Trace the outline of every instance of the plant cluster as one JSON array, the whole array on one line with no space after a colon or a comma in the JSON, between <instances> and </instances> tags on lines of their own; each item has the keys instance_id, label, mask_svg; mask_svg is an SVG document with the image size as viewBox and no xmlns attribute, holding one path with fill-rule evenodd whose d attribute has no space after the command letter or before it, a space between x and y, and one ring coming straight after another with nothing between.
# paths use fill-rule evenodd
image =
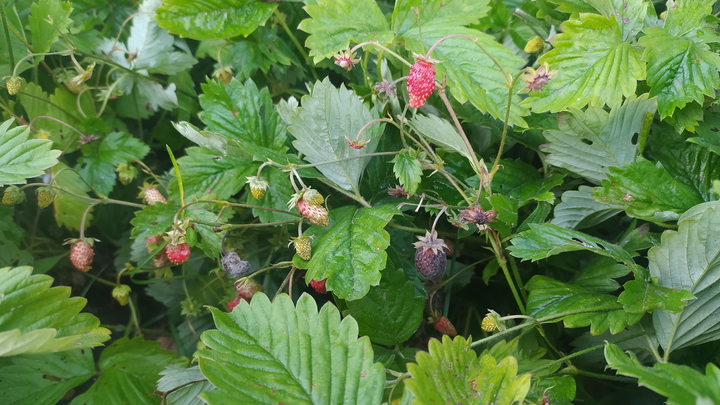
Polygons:
<instances>
[{"instance_id":1,"label":"plant cluster","mask_svg":"<svg viewBox=\"0 0 720 405\"><path fill-rule=\"evenodd\" d=\"M0 4L0 110L0 394L3 404L501 404L720 403L720 298L720 108L719 6L715 1L587 0L308 0L301 2L242 0L97 0L21 0Z\"/></svg>"}]
</instances>

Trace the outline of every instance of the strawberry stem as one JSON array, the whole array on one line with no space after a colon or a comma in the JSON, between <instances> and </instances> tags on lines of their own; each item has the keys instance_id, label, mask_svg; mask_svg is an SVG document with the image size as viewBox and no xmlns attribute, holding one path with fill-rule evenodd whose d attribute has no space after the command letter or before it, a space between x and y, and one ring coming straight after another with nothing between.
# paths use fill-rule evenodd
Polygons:
<instances>
[{"instance_id":1,"label":"strawberry stem","mask_svg":"<svg viewBox=\"0 0 720 405\"><path fill-rule=\"evenodd\" d=\"M491 170L489 174L491 180L499 167L499 163L504 147L507 135L509 124L509 119L510 111L512 103L512 98L514 94L513 89L518 79L522 74L526 72L526 69L523 69L514 77L509 86L509 91L505 114L502 134L497 156L494 162Z\"/></svg>"},{"instance_id":2,"label":"strawberry stem","mask_svg":"<svg viewBox=\"0 0 720 405\"><path fill-rule=\"evenodd\" d=\"M410 67L413 65L402 57L376 41L367 41L358 44L349 50L351 54L361 48L367 45L371 45L376 46L382 49L386 52L396 57L400 61Z\"/></svg>"}]
</instances>

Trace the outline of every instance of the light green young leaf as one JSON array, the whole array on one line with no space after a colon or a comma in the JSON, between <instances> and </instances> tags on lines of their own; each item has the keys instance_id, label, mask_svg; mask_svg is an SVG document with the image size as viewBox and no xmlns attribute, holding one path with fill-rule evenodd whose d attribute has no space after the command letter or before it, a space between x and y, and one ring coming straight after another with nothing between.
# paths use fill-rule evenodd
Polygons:
<instances>
[{"instance_id":1,"label":"light green young leaf","mask_svg":"<svg viewBox=\"0 0 720 405\"><path fill-rule=\"evenodd\" d=\"M623 39L623 32L616 18L587 13L579 15L579 20L571 19L562 24L563 33L556 35L552 42L554 49L542 56L538 62L548 64L552 70L559 70L541 93L532 93L522 104L538 112L549 111L556 112L571 107L581 108L589 104L599 108L606 104L616 106L622 99L635 93L637 81L645 79L645 66L641 59L641 49Z\"/></svg>"},{"instance_id":2,"label":"light green young leaf","mask_svg":"<svg viewBox=\"0 0 720 405\"><path fill-rule=\"evenodd\" d=\"M360 157L374 152L384 128L384 123L372 123L360 135L360 141L369 141L362 149L354 149L348 143L348 139L354 140L361 128L378 116L376 110L371 111L354 92L343 87L337 88L329 81L329 78L315 84L310 95L301 98L301 106L291 120L293 124L289 129L296 139L293 144L309 163L320 164L317 169L334 183L343 189L357 192L357 185L370 159Z\"/></svg>"},{"instance_id":3,"label":"light green young leaf","mask_svg":"<svg viewBox=\"0 0 720 405\"><path fill-rule=\"evenodd\" d=\"M393 39L394 35L376 1L372 0L316 0L307 4L304 9L311 17L300 22L297 28L310 34L306 41L305 46L310 49L310 55L316 63L342 50L348 49L351 42L359 43L367 41L377 41L384 45L389 44Z\"/></svg>"},{"instance_id":4,"label":"light green young leaf","mask_svg":"<svg viewBox=\"0 0 720 405\"><path fill-rule=\"evenodd\" d=\"M593 197L602 202L623 207L628 215L641 219L653 222L675 221L684 212L691 207L704 201L693 188L682 183L659 164L655 164L639 157L637 161L622 168L611 167L607 180L603 180L602 188L596 188Z\"/></svg>"},{"instance_id":5,"label":"light green young leaf","mask_svg":"<svg viewBox=\"0 0 720 405\"><path fill-rule=\"evenodd\" d=\"M564 252L583 250L590 251L600 255L610 257L627 265L634 265L632 257L626 250L616 245L577 231L566 229L550 223L530 224L530 230L520 233L511 240L512 245L508 249L513 256L526 260L536 261Z\"/></svg>"},{"instance_id":6,"label":"light green young leaf","mask_svg":"<svg viewBox=\"0 0 720 405\"><path fill-rule=\"evenodd\" d=\"M358 338L358 325L352 317L346 317L341 322L339 311L329 302L319 311L312 296L303 293L295 305L287 295L281 294L271 303L265 294L257 293L249 304L243 301L229 314L211 308L218 329L204 332L201 339L210 349L196 352L202 372L218 389L200 394L209 405L236 403L266 403L307 404L376 404L381 402L384 383L384 369L381 363L373 363L373 352L368 337Z\"/></svg>"},{"instance_id":7,"label":"light green young leaf","mask_svg":"<svg viewBox=\"0 0 720 405\"><path fill-rule=\"evenodd\" d=\"M92 351L79 349L60 352L31 355L19 355L0 360L0 395L4 404L14 405L56 404L71 390L84 383L95 374L95 366Z\"/></svg>"},{"instance_id":8,"label":"light green young leaf","mask_svg":"<svg viewBox=\"0 0 720 405\"><path fill-rule=\"evenodd\" d=\"M609 113L598 107L589 107L585 112L571 107L570 113L558 114L558 130L548 130L543 133L550 143L542 148L548 154L547 161L554 166L565 168L598 184L605 178L609 167L621 167L624 163L634 161L639 146L633 137L641 132L646 114L654 114L657 104L656 99L648 99L647 94L638 97L632 96L628 97L624 103L616 103Z\"/></svg>"},{"instance_id":9,"label":"light green young leaf","mask_svg":"<svg viewBox=\"0 0 720 405\"><path fill-rule=\"evenodd\" d=\"M60 34L66 34L68 27L73 23L69 17L73 9L71 2L61 2L58 0L39 0L39 3L34 3L30 6L31 12L29 19L30 30L32 35L32 49L33 53L45 53L50 51L50 47L57 41Z\"/></svg>"},{"instance_id":10,"label":"light green young leaf","mask_svg":"<svg viewBox=\"0 0 720 405\"><path fill-rule=\"evenodd\" d=\"M460 135L451 123L434 115L425 116L425 115L418 114L407 123L417 132L437 145L451 151L459 153L465 157L471 162L473 161L471 153L475 153L469 151Z\"/></svg>"},{"instance_id":11,"label":"light green young leaf","mask_svg":"<svg viewBox=\"0 0 720 405\"><path fill-rule=\"evenodd\" d=\"M455 37L445 40L434 50L431 56L443 62L434 65L438 73L437 79L442 81L444 73L453 97L461 103L469 101L483 113L487 113L496 119L504 120L509 94L509 83L526 62L511 50L498 42L491 36L477 30L449 25L430 23L422 26L422 37L417 30L410 30L404 36L408 50L423 54L440 39L450 35L464 35L473 39ZM526 127L526 123L522 117L528 115L528 110L520 104L519 96L513 95L509 119L511 125ZM513 92L520 89L519 82Z\"/></svg>"},{"instance_id":12,"label":"light green young leaf","mask_svg":"<svg viewBox=\"0 0 720 405\"><path fill-rule=\"evenodd\" d=\"M666 4L667 9L664 27L668 30L669 34L678 37L683 37L694 38L699 41L716 42L719 36L715 31L716 27L710 21L718 22L716 18L708 19L712 14L713 5L715 4L715 0L698 0L690 2L680 2L673 0L669 0Z\"/></svg>"},{"instance_id":13,"label":"light green young leaf","mask_svg":"<svg viewBox=\"0 0 720 405\"><path fill-rule=\"evenodd\" d=\"M474 24L489 12L489 0L480 0L469 2L462 0L398 0L395 5L392 18L392 27L398 36L402 37L410 31L418 31L418 19L414 9L420 10L420 22L424 30L426 25L464 26Z\"/></svg>"},{"instance_id":14,"label":"light green young leaf","mask_svg":"<svg viewBox=\"0 0 720 405\"><path fill-rule=\"evenodd\" d=\"M142 160L149 151L149 147L138 139L127 133L113 132L104 137L100 142L99 146L95 145L83 147L84 156L78 159L79 164L78 173L101 194L108 195L112 190L116 182L115 166L120 163L128 162L132 160Z\"/></svg>"},{"instance_id":15,"label":"light green young leaf","mask_svg":"<svg viewBox=\"0 0 720 405\"><path fill-rule=\"evenodd\" d=\"M569 229L583 229L601 223L622 211L622 206L596 201L592 196L594 188L586 186L581 186L576 190L570 190L563 193L561 197L562 202L555 207L554 213L554 217L551 223Z\"/></svg>"},{"instance_id":16,"label":"light green young leaf","mask_svg":"<svg viewBox=\"0 0 720 405\"><path fill-rule=\"evenodd\" d=\"M72 349L96 347L109 338L110 331L100 327L100 320L89 313L80 313L86 302L85 298L75 297L70 298L70 287L51 287L53 279L45 275L32 275L32 267L1 268L0 269L0 313L0 356L11 356L21 354L53 353Z\"/></svg>"},{"instance_id":17,"label":"light green young leaf","mask_svg":"<svg viewBox=\"0 0 720 405\"><path fill-rule=\"evenodd\" d=\"M141 405L158 405L161 399L153 394L157 382L160 378L160 374L168 365L186 363L187 359L180 357L174 352L160 348L160 343L155 341L144 341L142 337L131 339L123 337L116 341L102 352L98 364L100 371L100 375L92 386L82 394L74 398L70 405L105 405L118 403L118 399L122 398L122 403Z\"/></svg>"},{"instance_id":18,"label":"light green young leaf","mask_svg":"<svg viewBox=\"0 0 720 405\"><path fill-rule=\"evenodd\" d=\"M650 275L657 278L659 287L687 290L696 297L680 313L673 313L663 310L653 311L653 322L659 342L666 352L715 340L720 339L720 321L715 315L720 308L720 264L718 260L720 253L720 240L716 236L720 221L720 202L716 201L695 206L683 214L680 218L677 231L665 231L662 236L661 245L651 248L648 253Z\"/></svg>"},{"instance_id":19,"label":"light green young leaf","mask_svg":"<svg viewBox=\"0 0 720 405\"><path fill-rule=\"evenodd\" d=\"M198 2L191 0L165 0L162 5L157 11L157 19L160 26L177 35L198 40L225 39L242 35L246 37L252 33L258 26L263 25L277 7L276 3L247 0L206 0L202 2Z\"/></svg>"},{"instance_id":20,"label":"light green young leaf","mask_svg":"<svg viewBox=\"0 0 720 405\"><path fill-rule=\"evenodd\" d=\"M37 139L29 140L30 130L25 126L20 126L10 129L14 120L10 119L0 124L0 161L0 186L11 184L26 184L26 179L42 175L46 169L55 165L62 151L52 149L52 141Z\"/></svg>"},{"instance_id":21,"label":"light green young leaf","mask_svg":"<svg viewBox=\"0 0 720 405\"><path fill-rule=\"evenodd\" d=\"M615 18L622 30L622 39L625 41L632 40L639 32L643 27L648 11L649 4L647 0L587 0L585 1L594 7L606 18Z\"/></svg>"},{"instance_id":22,"label":"light green young leaf","mask_svg":"<svg viewBox=\"0 0 720 405\"><path fill-rule=\"evenodd\" d=\"M618 298L618 302L622 304L627 312L634 313L643 313L658 309L664 310L676 313L681 311L687 302L695 298L692 293L686 290L663 287L653 283L649 283L641 279L636 279L624 283L624 290Z\"/></svg>"},{"instance_id":23,"label":"light green young leaf","mask_svg":"<svg viewBox=\"0 0 720 405\"><path fill-rule=\"evenodd\" d=\"M549 190L561 184L564 176L558 173L554 173L547 177L543 177L536 168L519 160L502 159L500 162L501 169L494 176L492 180L492 190L496 193L501 194L514 199L518 201L519 207L525 206L533 201L543 201L553 204L555 201L555 195Z\"/></svg>"},{"instance_id":24,"label":"light green young leaf","mask_svg":"<svg viewBox=\"0 0 720 405\"><path fill-rule=\"evenodd\" d=\"M412 282L407 280L403 269L386 268L383 272L383 276L379 285L371 288L367 295L360 299L345 302L347 309L343 315L350 315L357 320L360 334L368 337L375 343L390 346L401 344L411 337L423 321L424 298L419 296L415 296L415 288Z\"/></svg>"},{"instance_id":25,"label":"light green young leaf","mask_svg":"<svg viewBox=\"0 0 720 405\"><path fill-rule=\"evenodd\" d=\"M59 191L53 205L56 220L59 226L64 226L71 230L79 230L83 214L91 202L83 198L77 197L66 192ZM89 187L84 183L79 175L74 171L61 162L52 167L52 174L54 177L54 185L61 189L80 196L88 197ZM86 216L86 228L89 226L93 217L92 210Z\"/></svg>"},{"instance_id":26,"label":"light green young leaf","mask_svg":"<svg viewBox=\"0 0 720 405\"><path fill-rule=\"evenodd\" d=\"M390 242L390 237L384 227L399 210L393 206L386 205L368 208L360 208L348 206L333 210L329 213L330 223L328 227L313 226L307 231L307 235L316 235L312 246L317 246L312 255L305 278L306 281L328 279L326 285L328 290L334 292L340 299L353 300L361 298L367 294L371 286L378 285L381 278L381 272L386 266L387 255L386 250Z\"/></svg>"},{"instance_id":27,"label":"light green young leaf","mask_svg":"<svg viewBox=\"0 0 720 405\"><path fill-rule=\"evenodd\" d=\"M644 313L630 313L626 312L615 296L596 292L589 289L565 283L540 275L532 277L525 287L530 291L527 305L528 315L537 318L553 315L569 311L578 313L557 318L556 322L562 320L565 326L571 328L577 328L589 326L591 334L598 335L609 329L614 335L628 326L638 322Z\"/></svg>"},{"instance_id":28,"label":"light green young leaf","mask_svg":"<svg viewBox=\"0 0 720 405\"><path fill-rule=\"evenodd\" d=\"M646 387L668 398L666 403L674 405L688 405L713 404L720 403L720 369L712 363L707 363L705 375L688 366L669 363L658 363L651 367L644 367L632 352L628 352L627 357L617 345L607 344L604 351L606 361L610 368L617 370L617 374L638 378L638 384Z\"/></svg>"},{"instance_id":29,"label":"light green young leaf","mask_svg":"<svg viewBox=\"0 0 720 405\"><path fill-rule=\"evenodd\" d=\"M422 171L421 164L414 154L412 154L407 151L401 151L394 159L393 171L396 177L407 193L411 195L415 193L422 179Z\"/></svg>"},{"instance_id":30,"label":"light green young leaf","mask_svg":"<svg viewBox=\"0 0 720 405\"><path fill-rule=\"evenodd\" d=\"M472 405L509 405L523 402L530 388L531 374L517 375L518 363L516 357L508 356L498 362L492 355L484 354L479 357L470 347L471 340L458 336L453 340L443 335L442 343L436 339L430 339L427 352L418 352L416 356L417 364L411 363L406 366L412 377L404 380L406 388L416 397L411 403L415 405L460 403Z\"/></svg>"},{"instance_id":31,"label":"light green young leaf","mask_svg":"<svg viewBox=\"0 0 720 405\"><path fill-rule=\"evenodd\" d=\"M170 365L159 374L164 376L157 381L157 391L165 393L173 391L165 397L167 405L203 405L206 403L198 397L200 393L215 389L215 387L203 376L198 365L187 368L177 365Z\"/></svg>"}]
</instances>

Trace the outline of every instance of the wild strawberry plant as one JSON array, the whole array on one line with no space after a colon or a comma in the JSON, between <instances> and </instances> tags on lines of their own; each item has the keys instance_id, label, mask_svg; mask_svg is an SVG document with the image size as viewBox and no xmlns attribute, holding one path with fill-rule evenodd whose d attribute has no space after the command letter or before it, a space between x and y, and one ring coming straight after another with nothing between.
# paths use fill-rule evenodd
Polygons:
<instances>
[{"instance_id":1,"label":"wild strawberry plant","mask_svg":"<svg viewBox=\"0 0 720 405\"><path fill-rule=\"evenodd\" d=\"M584 0L397 0L321 0L298 2L231 0L39 1L0 4L0 109L0 187L0 394L3 404L265 404L421 404L718 403L720 243L720 116L715 95L720 88L717 17L720 7L714 1Z\"/></svg>"}]
</instances>

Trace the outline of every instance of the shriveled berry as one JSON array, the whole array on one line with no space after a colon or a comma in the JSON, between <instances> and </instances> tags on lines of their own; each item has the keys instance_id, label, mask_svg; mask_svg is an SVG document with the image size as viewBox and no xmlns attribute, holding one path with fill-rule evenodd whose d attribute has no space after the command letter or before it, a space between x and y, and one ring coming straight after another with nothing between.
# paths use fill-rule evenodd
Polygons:
<instances>
[{"instance_id":1,"label":"shriveled berry","mask_svg":"<svg viewBox=\"0 0 720 405\"><path fill-rule=\"evenodd\" d=\"M435 78L436 72L434 66L435 61L416 54L416 61L409 71L407 82L407 87L409 98L409 106L412 108L418 108L423 106L433 91L435 86Z\"/></svg>"},{"instance_id":2,"label":"shriveled berry","mask_svg":"<svg viewBox=\"0 0 720 405\"><path fill-rule=\"evenodd\" d=\"M326 283L327 279L324 279L319 281L313 280L310 281L309 285L319 293L322 294L326 294L327 292Z\"/></svg>"},{"instance_id":3,"label":"shriveled berry","mask_svg":"<svg viewBox=\"0 0 720 405\"><path fill-rule=\"evenodd\" d=\"M311 259L312 255L312 244L311 237L306 235L302 235L298 237L291 239L291 242L294 246L295 250L299 257L306 261Z\"/></svg>"},{"instance_id":4,"label":"shriveled berry","mask_svg":"<svg viewBox=\"0 0 720 405\"><path fill-rule=\"evenodd\" d=\"M239 278L247 275L250 269L250 263L247 261L241 259L239 255L235 252L230 252L223 256L221 260L222 265L227 274L232 278Z\"/></svg>"},{"instance_id":5,"label":"shriveled berry","mask_svg":"<svg viewBox=\"0 0 720 405\"><path fill-rule=\"evenodd\" d=\"M415 262L416 268L420 274L430 279L439 279L444 273L447 260L447 255L444 250L448 247L442 239L437 238L437 233L433 230L432 232L426 231L426 236L418 236L419 241L414 244L416 248Z\"/></svg>"},{"instance_id":6,"label":"shriveled berry","mask_svg":"<svg viewBox=\"0 0 720 405\"><path fill-rule=\"evenodd\" d=\"M441 316L434 324L435 329L444 335L448 335L450 337L455 337L457 334L456 330L454 326L446 316Z\"/></svg>"},{"instance_id":7,"label":"shriveled berry","mask_svg":"<svg viewBox=\"0 0 720 405\"><path fill-rule=\"evenodd\" d=\"M165 251L169 260L175 264L181 264L189 258L190 254L190 249L187 243L183 242L183 243L174 244L170 243L165 247Z\"/></svg>"}]
</instances>

